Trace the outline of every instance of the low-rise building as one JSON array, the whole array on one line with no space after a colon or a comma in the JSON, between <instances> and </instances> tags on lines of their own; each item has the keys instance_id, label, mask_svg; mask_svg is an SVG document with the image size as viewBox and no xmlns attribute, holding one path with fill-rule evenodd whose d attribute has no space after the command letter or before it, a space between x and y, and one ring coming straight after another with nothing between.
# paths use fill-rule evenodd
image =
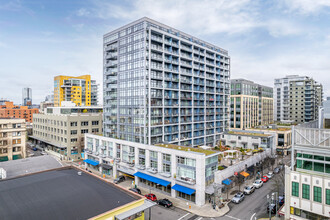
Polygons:
<instances>
[{"instance_id":1,"label":"low-rise building","mask_svg":"<svg viewBox=\"0 0 330 220\"><path fill-rule=\"evenodd\" d=\"M0 117L18 118L25 119L27 123L28 122L32 122L33 116L33 114L35 114L39 112L38 108L31 108L28 106L17 106L12 103L14 102L5 102L4 105L0 105Z\"/></svg>"},{"instance_id":2,"label":"low-rise building","mask_svg":"<svg viewBox=\"0 0 330 220\"><path fill-rule=\"evenodd\" d=\"M13 160L23 158L27 157L26 156L26 146L25 148L26 133L25 120L23 119L1 118L0 119L0 162L3 161Z\"/></svg>"},{"instance_id":3,"label":"low-rise building","mask_svg":"<svg viewBox=\"0 0 330 220\"><path fill-rule=\"evenodd\" d=\"M217 168L219 152L197 148L193 148L167 144L150 145L132 142L89 134L85 134L85 158L86 168L91 169L110 176L116 177L119 175L125 175L132 178L136 186L160 192L166 195L187 200L201 206L205 204L205 191L207 187L211 186L214 181L214 173Z\"/></svg>"},{"instance_id":4,"label":"low-rise building","mask_svg":"<svg viewBox=\"0 0 330 220\"><path fill-rule=\"evenodd\" d=\"M262 127L258 128L248 129L248 131L260 131L265 133L266 134L274 134L275 138L275 142L276 148L277 153L283 155L288 155L291 150L292 140L292 132L291 127L282 127L274 126L270 126L268 127Z\"/></svg>"},{"instance_id":5,"label":"low-rise building","mask_svg":"<svg viewBox=\"0 0 330 220\"><path fill-rule=\"evenodd\" d=\"M237 130L232 129L232 130L226 132L222 135L221 140L221 144L224 145L228 145L231 147L235 148L235 147L239 148L248 149L259 149L257 148L270 149L273 153L275 150L275 138L273 134L268 134L264 132L260 131Z\"/></svg>"},{"instance_id":6,"label":"low-rise building","mask_svg":"<svg viewBox=\"0 0 330 220\"><path fill-rule=\"evenodd\" d=\"M82 158L81 153L83 152L84 144L84 134L87 133L102 134L102 107L93 107L89 106L85 107L75 106L70 107L49 107L44 114L35 114L33 121L33 136L30 136L38 146L63 159L68 160L78 160Z\"/></svg>"}]
</instances>

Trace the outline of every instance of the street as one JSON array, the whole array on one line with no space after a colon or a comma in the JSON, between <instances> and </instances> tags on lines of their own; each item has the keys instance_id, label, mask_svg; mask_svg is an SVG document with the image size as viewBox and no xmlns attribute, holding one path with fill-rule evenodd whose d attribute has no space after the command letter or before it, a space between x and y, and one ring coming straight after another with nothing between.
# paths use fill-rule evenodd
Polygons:
<instances>
[{"instance_id":1,"label":"street","mask_svg":"<svg viewBox=\"0 0 330 220\"><path fill-rule=\"evenodd\" d=\"M261 218L267 218L269 215L267 211L267 194L271 194L277 187L275 183L277 178L279 191L279 195L284 195L284 185L280 178L284 178L284 169L278 174L277 174L266 183L260 188L255 190L255 192L250 195L246 195L244 201L239 204L229 203L230 211L223 216L218 218L208 218L199 216L180 209L175 207L169 208L165 208L157 205L152 208L151 215L151 219L164 220L170 219L183 220L212 220L216 219L223 220L253 220ZM285 164L289 164L289 157L284 160ZM145 219L149 219L149 213L146 213ZM241 190L244 188L241 186Z\"/></svg>"}]
</instances>

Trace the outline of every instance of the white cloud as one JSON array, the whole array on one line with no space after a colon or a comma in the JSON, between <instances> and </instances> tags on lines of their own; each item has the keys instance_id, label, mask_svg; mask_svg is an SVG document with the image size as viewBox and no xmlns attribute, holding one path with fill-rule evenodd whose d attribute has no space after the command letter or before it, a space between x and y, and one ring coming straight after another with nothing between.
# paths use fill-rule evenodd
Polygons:
<instances>
[{"instance_id":1,"label":"white cloud","mask_svg":"<svg viewBox=\"0 0 330 220\"><path fill-rule=\"evenodd\" d=\"M90 13L87 9L83 8L82 8L80 9L76 12L77 17L78 16L86 16L90 15Z\"/></svg>"},{"instance_id":2,"label":"white cloud","mask_svg":"<svg viewBox=\"0 0 330 220\"><path fill-rule=\"evenodd\" d=\"M328 7L330 7L330 1L328 0L282 0L282 4L283 3L288 7L289 11L297 11L298 13L305 14L314 14L319 12Z\"/></svg>"},{"instance_id":3,"label":"white cloud","mask_svg":"<svg viewBox=\"0 0 330 220\"><path fill-rule=\"evenodd\" d=\"M97 2L95 7L89 15L96 16L103 19L109 19L113 18L132 21L142 17L147 16L158 21L174 26L176 28L190 31L194 33L212 34L215 33L226 33L230 34L239 33L244 33L260 25L258 21L257 4L251 0L220 0L216 1L208 0L199 1L185 0L180 1L174 0L163 1L143 0L135 0L131 6L124 6L113 3L105 2Z\"/></svg>"},{"instance_id":4,"label":"white cloud","mask_svg":"<svg viewBox=\"0 0 330 220\"><path fill-rule=\"evenodd\" d=\"M279 37L288 36L297 35L301 34L304 30L305 29L301 28L299 24L294 24L293 22L286 20L273 19L264 23L265 29L266 28L271 36L275 37Z\"/></svg>"}]
</instances>

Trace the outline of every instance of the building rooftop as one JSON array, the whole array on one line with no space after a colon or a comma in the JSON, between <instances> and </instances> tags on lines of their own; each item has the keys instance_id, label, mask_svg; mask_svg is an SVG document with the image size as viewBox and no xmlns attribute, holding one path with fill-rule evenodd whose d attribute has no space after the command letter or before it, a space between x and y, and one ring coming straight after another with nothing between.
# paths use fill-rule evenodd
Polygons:
<instances>
[{"instance_id":1,"label":"building rooftop","mask_svg":"<svg viewBox=\"0 0 330 220\"><path fill-rule=\"evenodd\" d=\"M277 131L287 131L291 130L291 127L279 127L275 128L253 128L250 130L262 130Z\"/></svg>"},{"instance_id":2,"label":"building rooftop","mask_svg":"<svg viewBox=\"0 0 330 220\"><path fill-rule=\"evenodd\" d=\"M62 167L62 164L56 160L56 159L49 155L46 155L42 156L31 157L24 159L12 160L0 163L0 168L1 168L5 169L7 174L7 178L11 178L23 175L42 171L52 169L58 168Z\"/></svg>"},{"instance_id":3,"label":"building rooftop","mask_svg":"<svg viewBox=\"0 0 330 220\"><path fill-rule=\"evenodd\" d=\"M205 156L211 155L217 153L218 153L218 152L210 150L208 150L200 148L195 148L182 146L171 144L158 144L154 145L157 146L167 148L183 151L187 151L201 153L207 155Z\"/></svg>"},{"instance_id":4,"label":"building rooftop","mask_svg":"<svg viewBox=\"0 0 330 220\"><path fill-rule=\"evenodd\" d=\"M78 170L71 168L65 168L56 170L43 172L16 178L4 180L0 181L0 219L46 219L50 220L54 219L87 219L103 213L139 199L138 195L122 190L113 185L84 172L80 175L77 174Z\"/></svg>"},{"instance_id":5,"label":"building rooftop","mask_svg":"<svg viewBox=\"0 0 330 220\"><path fill-rule=\"evenodd\" d=\"M239 131L229 131L226 133L235 135L248 136L262 137L266 137L273 136L269 134L257 133L246 131L247 132Z\"/></svg>"}]
</instances>

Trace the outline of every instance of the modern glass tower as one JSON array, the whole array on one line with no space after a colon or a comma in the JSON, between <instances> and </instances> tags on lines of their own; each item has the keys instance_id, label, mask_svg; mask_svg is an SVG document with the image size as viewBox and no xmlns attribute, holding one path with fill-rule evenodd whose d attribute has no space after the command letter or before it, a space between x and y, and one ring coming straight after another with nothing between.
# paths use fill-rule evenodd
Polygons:
<instances>
[{"instance_id":1,"label":"modern glass tower","mask_svg":"<svg viewBox=\"0 0 330 220\"><path fill-rule=\"evenodd\" d=\"M230 75L230 58L227 51L197 38L145 17L104 35L104 136L118 138L146 144L167 143L189 146L214 145L222 132L229 127Z\"/></svg>"}]
</instances>

